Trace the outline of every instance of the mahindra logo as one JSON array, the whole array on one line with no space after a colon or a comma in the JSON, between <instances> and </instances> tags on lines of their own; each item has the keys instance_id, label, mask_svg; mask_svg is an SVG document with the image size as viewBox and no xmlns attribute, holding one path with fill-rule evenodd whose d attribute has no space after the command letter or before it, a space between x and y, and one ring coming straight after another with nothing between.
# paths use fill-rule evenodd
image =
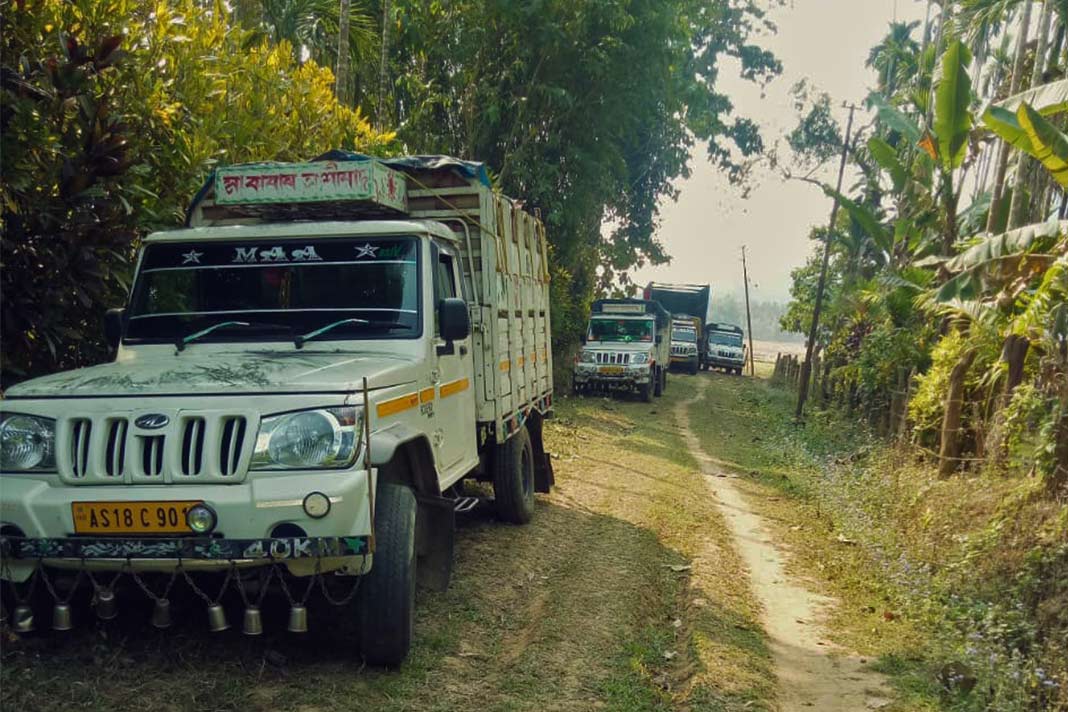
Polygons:
<instances>
[{"instance_id":1,"label":"mahindra logo","mask_svg":"<svg viewBox=\"0 0 1068 712\"><path fill-rule=\"evenodd\" d=\"M135 425L140 428L150 430L162 428L166 426L169 422L169 417L164 414L146 414L135 419Z\"/></svg>"}]
</instances>

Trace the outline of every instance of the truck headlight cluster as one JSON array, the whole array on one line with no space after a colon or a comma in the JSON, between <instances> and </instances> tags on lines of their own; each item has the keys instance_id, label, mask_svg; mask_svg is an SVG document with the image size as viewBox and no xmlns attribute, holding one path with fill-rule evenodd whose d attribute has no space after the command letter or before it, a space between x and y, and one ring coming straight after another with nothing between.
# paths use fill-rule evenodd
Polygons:
<instances>
[{"instance_id":1,"label":"truck headlight cluster","mask_svg":"<svg viewBox=\"0 0 1068 712\"><path fill-rule=\"evenodd\" d=\"M302 469L335 469L351 465L359 454L361 440L362 412L353 407L339 407L296 411L265 417L261 422L252 461L252 470Z\"/></svg>"},{"instance_id":2,"label":"truck headlight cluster","mask_svg":"<svg viewBox=\"0 0 1068 712\"><path fill-rule=\"evenodd\" d=\"M645 364L649 362L649 353L635 353L630 356L629 365L641 365Z\"/></svg>"},{"instance_id":3,"label":"truck headlight cluster","mask_svg":"<svg viewBox=\"0 0 1068 712\"><path fill-rule=\"evenodd\" d=\"M13 472L55 472L55 419L15 413L0 414L0 469Z\"/></svg>"},{"instance_id":4,"label":"truck headlight cluster","mask_svg":"<svg viewBox=\"0 0 1068 712\"><path fill-rule=\"evenodd\" d=\"M580 355L579 360L580 363L596 363L596 352L589 350L583 350Z\"/></svg>"}]
</instances>

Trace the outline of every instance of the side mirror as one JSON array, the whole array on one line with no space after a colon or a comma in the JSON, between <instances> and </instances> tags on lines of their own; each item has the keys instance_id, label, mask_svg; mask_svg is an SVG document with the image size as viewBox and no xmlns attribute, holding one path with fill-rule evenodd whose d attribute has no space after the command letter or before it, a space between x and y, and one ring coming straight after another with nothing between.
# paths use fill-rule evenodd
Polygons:
<instances>
[{"instance_id":1,"label":"side mirror","mask_svg":"<svg viewBox=\"0 0 1068 712\"><path fill-rule=\"evenodd\" d=\"M655 339L655 343L658 345L663 343L664 338L663 335L656 335Z\"/></svg>"},{"instance_id":2,"label":"side mirror","mask_svg":"<svg viewBox=\"0 0 1068 712\"><path fill-rule=\"evenodd\" d=\"M122 308L113 308L107 310L105 315L104 328L106 341L113 351L117 349L122 338L124 315L125 310Z\"/></svg>"},{"instance_id":3,"label":"side mirror","mask_svg":"<svg viewBox=\"0 0 1068 712\"><path fill-rule=\"evenodd\" d=\"M446 343L444 347L439 347L438 351L439 355L454 354L453 342L467 338L471 332L470 317L466 302L459 298L446 298L439 301L438 308L438 315L440 336Z\"/></svg>"},{"instance_id":4,"label":"side mirror","mask_svg":"<svg viewBox=\"0 0 1068 712\"><path fill-rule=\"evenodd\" d=\"M588 338L587 340L587 335L588 334L584 333L580 336L580 343L583 345L587 344Z\"/></svg>"}]
</instances>

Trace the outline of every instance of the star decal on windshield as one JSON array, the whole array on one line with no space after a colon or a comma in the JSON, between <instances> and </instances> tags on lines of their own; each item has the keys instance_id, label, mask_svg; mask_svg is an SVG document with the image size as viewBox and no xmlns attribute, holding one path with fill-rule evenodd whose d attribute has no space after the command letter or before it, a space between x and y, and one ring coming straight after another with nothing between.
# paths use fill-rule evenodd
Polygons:
<instances>
[{"instance_id":1,"label":"star decal on windshield","mask_svg":"<svg viewBox=\"0 0 1068 712\"><path fill-rule=\"evenodd\" d=\"M182 264L200 264L200 258L205 253L198 252L193 248L190 252L182 254L183 260Z\"/></svg>"},{"instance_id":2,"label":"star decal on windshield","mask_svg":"<svg viewBox=\"0 0 1068 712\"><path fill-rule=\"evenodd\" d=\"M373 246L368 243L361 247L357 245L355 248L357 252L356 257L357 258L367 257L376 258L376 252L381 248L378 246Z\"/></svg>"}]
</instances>

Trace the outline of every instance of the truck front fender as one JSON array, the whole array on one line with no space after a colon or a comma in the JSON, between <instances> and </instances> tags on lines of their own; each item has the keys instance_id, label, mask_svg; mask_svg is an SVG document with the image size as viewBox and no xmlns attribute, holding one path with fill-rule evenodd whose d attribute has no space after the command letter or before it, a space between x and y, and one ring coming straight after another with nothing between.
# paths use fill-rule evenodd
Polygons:
<instances>
[{"instance_id":1,"label":"truck front fender","mask_svg":"<svg viewBox=\"0 0 1068 712\"><path fill-rule=\"evenodd\" d=\"M370 454L371 465L379 469L379 476L383 481L406 485L410 487L419 495L441 496L440 488L431 444L425 433L398 422L385 429L374 432L371 437Z\"/></svg>"}]
</instances>

